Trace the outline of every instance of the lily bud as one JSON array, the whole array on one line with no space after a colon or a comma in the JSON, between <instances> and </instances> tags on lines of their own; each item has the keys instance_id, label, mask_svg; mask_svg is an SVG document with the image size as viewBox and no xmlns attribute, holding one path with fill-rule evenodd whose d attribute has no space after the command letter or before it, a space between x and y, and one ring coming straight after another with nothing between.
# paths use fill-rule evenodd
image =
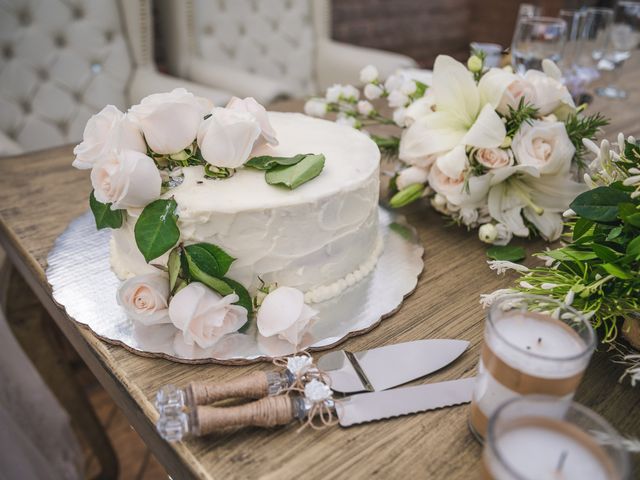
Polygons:
<instances>
[{"instance_id":1,"label":"lily bud","mask_svg":"<svg viewBox=\"0 0 640 480\"><path fill-rule=\"evenodd\" d=\"M421 197L423 192L424 192L425 186L424 184L415 183L401 190L394 195L391 199L389 203L392 208L399 208L407 205L413 202Z\"/></svg>"},{"instance_id":2,"label":"lily bud","mask_svg":"<svg viewBox=\"0 0 640 480\"><path fill-rule=\"evenodd\" d=\"M483 65L483 61L480 57L476 55L472 55L468 60L467 62L467 66L470 71L474 73L477 73L482 71Z\"/></svg>"},{"instance_id":3,"label":"lily bud","mask_svg":"<svg viewBox=\"0 0 640 480\"><path fill-rule=\"evenodd\" d=\"M480 226L478 231L478 235L480 240L485 243L492 244L496 240L498 233L497 229L492 223L487 223Z\"/></svg>"}]
</instances>

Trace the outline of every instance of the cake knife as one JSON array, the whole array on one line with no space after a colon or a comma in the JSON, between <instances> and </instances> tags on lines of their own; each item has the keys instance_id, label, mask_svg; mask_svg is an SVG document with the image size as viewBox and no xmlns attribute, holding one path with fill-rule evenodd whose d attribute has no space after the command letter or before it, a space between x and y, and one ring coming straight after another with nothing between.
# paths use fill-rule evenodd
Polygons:
<instances>
[{"instance_id":1,"label":"cake knife","mask_svg":"<svg viewBox=\"0 0 640 480\"><path fill-rule=\"evenodd\" d=\"M341 393L352 393L366 391L379 391L389 389L427 375L445 367L459 357L469 345L469 341L446 339L424 339L385 346L355 353L343 350L326 353L318 362L318 368L329 376L332 390ZM255 399L277 394L291 385L295 380L295 376L288 371L257 371L233 380L219 383L207 381L191 382L184 391L190 403L204 405L231 398L251 398Z\"/></svg>"},{"instance_id":2,"label":"cake knife","mask_svg":"<svg viewBox=\"0 0 640 480\"><path fill-rule=\"evenodd\" d=\"M304 395L285 395L271 396L239 406L225 407L215 407L207 405L189 406L184 403L184 397L178 389L173 391L174 397L160 412L157 428L162 437L168 441L179 441L188 436L203 436L223 429L253 426L270 427L287 424L297 419L304 421L318 412ZM325 401L327 406L337 417L341 426L348 427L353 425L467 403L471 400L475 377L407 387L383 391L358 394L335 400L331 398Z\"/></svg>"}]
</instances>

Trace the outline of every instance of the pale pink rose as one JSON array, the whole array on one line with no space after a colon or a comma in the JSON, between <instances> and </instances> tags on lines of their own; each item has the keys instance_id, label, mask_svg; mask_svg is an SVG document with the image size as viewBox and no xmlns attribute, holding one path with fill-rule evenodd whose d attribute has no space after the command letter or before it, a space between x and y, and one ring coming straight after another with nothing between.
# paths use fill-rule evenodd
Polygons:
<instances>
[{"instance_id":1,"label":"pale pink rose","mask_svg":"<svg viewBox=\"0 0 640 480\"><path fill-rule=\"evenodd\" d=\"M212 110L211 116L201 123L197 136L197 141L204 159L210 164L218 167L237 168L241 166L248 160L252 150L261 133L260 125L254 116L247 112L217 107Z\"/></svg>"},{"instance_id":2,"label":"pale pink rose","mask_svg":"<svg viewBox=\"0 0 640 480\"><path fill-rule=\"evenodd\" d=\"M565 173L569 171L575 148L567 134L564 124L560 122L535 121L531 124L523 125L513 139L512 149L518 164L531 166L537 168L541 174L550 174Z\"/></svg>"},{"instance_id":3,"label":"pale pink rose","mask_svg":"<svg viewBox=\"0 0 640 480\"><path fill-rule=\"evenodd\" d=\"M511 166L513 163L513 156L511 152L507 150L499 148L480 148L473 151L473 156L476 161L487 168L491 169L495 169L507 166Z\"/></svg>"},{"instance_id":4,"label":"pale pink rose","mask_svg":"<svg viewBox=\"0 0 640 480\"><path fill-rule=\"evenodd\" d=\"M535 91L535 98L533 103L538 109L539 116L545 116L556 111L560 113L561 110L565 115L575 111L576 107L571 95L566 86L556 79L540 71L534 70L530 70L525 73L524 78L532 85Z\"/></svg>"},{"instance_id":5,"label":"pale pink rose","mask_svg":"<svg viewBox=\"0 0 640 480\"><path fill-rule=\"evenodd\" d=\"M430 168L428 182L430 187L444 198L448 204L448 209L451 210L451 206L471 208L481 208L486 202L486 197L490 187L492 174L488 174L477 176L469 176L467 184L467 188L465 188L465 174L463 173L457 178L453 178L442 172L436 162Z\"/></svg>"},{"instance_id":6,"label":"pale pink rose","mask_svg":"<svg viewBox=\"0 0 640 480\"><path fill-rule=\"evenodd\" d=\"M257 121L261 129L261 136L264 141L274 146L278 145L278 141L276 137L276 132L270 123L266 109L252 97L241 99L237 97L232 97L225 108L251 114Z\"/></svg>"},{"instance_id":7,"label":"pale pink rose","mask_svg":"<svg viewBox=\"0 0 640 480\"><path fill-rule=\"evenodd\" d=\"M232 304L238 301L238 297L235 293L223 297L201 283L193 282L182 289L173 297L169 305L169 315L172 323L182 332L185 343L189 345L197 344L200 348L209 348L221 339L224 335L235 332L247 322L248 311L243 307Z\"/></svg>"},{"instance_id":8,"label":"pale pink rose","mask_svg":"<svg viewBox=\"0 0 640 480\"><path fill-rule=\"evenodd\" d=\"M74 168L87 169L92 168L99 159L111 150L131 150L146 153L146 146L141 131L128 117L112 105L108 105L90 118L85 127L82 142L74 148L75 159L73 163Z\"/></svg>"},{"instance_id":9,"label":"pale pink rose","mask_svg":"<svg viewBox=\"0 0 640 480\"><path fill-rule=\"evenodd\" d=\"M170 323L168 308L169 282L167 277L159 273L152 273L131 278L124 282L120 287L117 294L117 301L125 310L130 318L146 326L159 324Z\"/></svg>"},{"instance_id":10,"label":"pale pink rose","mask_svg":"<svg viewBox=\"0 0 640 480\"><path fill-rule=\"evenodd\" d=\"M143 207L160 197L162 180L155 163L151 158L140 152L129 150L113 151L104 156L93 168L91 172L91 180L95 196L98 201L104 203L112 203L112 209L124 209L136 207Z\"/></svg>"},{"instance_id":11,"label":"pale pink rose","mask_svg":"<svg viewBox=\"0 0 640 480\"><path fill-rule=\"evenodd\" d=\"M502 95L500 102L496 110L500 113L504 114L508 113L510 107L516 110L522 100L525 104L529 104L535 102L535 90L532 84L521 77L515 76L516 77L509 85Z\"/></svg>"},{"instance_id":12,"label":"pale pink rose","mask_svg":"<svg viewBox=\"0 0 640 480\"><path fill-rule=\"evenodd\" d=\"M155 152L161 154L171 154L179 152L192 144L196 137L198 128L204 117L211 109L212 105L209 100L195 96L183 88L177 88L167 93L152 94L146 97L137 105L131 106L130 113L133 120L139 125L150 148Z\"/></svg>"},{"instance_id":13,"label":"pale pink rose","mask_svg":"<svg viewBox=\"0 0 640 480\"><path fill-rule=\"evenodd\" d=\"M257 324L260 334L265 337L277 336L293 345L298 345L318 312L304 303L304 295L300 290L290 287L279 287L267 295L262 302L257 314Z\"/></svg>"},{"instance_id":14,"label":"pale pink rose","mask_svg":"<svg viewBox=\"0 0 640 480\"><path fill-rule=\"evenodd\" d=\"M530 104L534 102L536 93L534 86L522 76L513 73L499 68L492 68L480 79L479 88L483 99L495 107L496 111L504 115L508 113L509 107L516 109L522 99L526 103Z\"/></svg>"}]
</instances>

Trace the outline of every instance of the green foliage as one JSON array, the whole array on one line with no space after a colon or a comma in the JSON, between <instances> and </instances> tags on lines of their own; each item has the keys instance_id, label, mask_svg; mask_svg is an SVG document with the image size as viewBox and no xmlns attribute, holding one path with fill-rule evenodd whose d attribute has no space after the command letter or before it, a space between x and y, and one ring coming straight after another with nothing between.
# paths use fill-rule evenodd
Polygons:
<instances>
[{"instance_id":1,"label":"green foliage","mask_svg":"<svg viewBox=\"0 0 640 480\"><path fill-rule=\"evenodd\" d=\"M325 158L323 154L316 155L314 154L307 154L298 162L292 165L278 165L265 172L265 179L268 184L273 185L281 185L290 189L294 189L318 176L324 168Z\"/></svg>"},{"instance_id":2,"label":"green foliage","mask_svg":"<svg viewBox=\"0 0 640 480\"><path fill-rule=\"evenodd\" d=\"M91 191L89 202L90 204L90 208L94 216L97 229L109 228L116 229L122 226L124 218L124 210L112 210L112 203L105 204L98 201L95 197L94 191Z\"/></svg>"},{"instance_id":3,"label":"green foliage","mask_svg":"<svg viewBox=\"0 0 640 480\"><path fill-rule=\"evenodd\" d=\"M174 199L160 199L153 202L145 207L137 221L134 228L135 239L139 250L148 262L162 255L171 249L178 241L180 237L180 232L177 223L177 216L175 212L177 205Z\"/></svg>"},{"instance_id":4,"label":"green foliage","mask_svg":"<svg viewBox=\"0 0 640 480\"><path fill-rule=\"evenodd\" d=\"M488 257L494 260L505 261L517 262L523 260L526 256L524 248L517 246L513 246L507 245L505 246L492 246L488 248L486 253Z\"/></svg>"},{"instance_id":5,"label":"green foliage","mask_svg":"<svg viewBox=\"0 0 640 480\"><path fill-rule=\"evenodd\" d=\"M538 115L539 110L533 105L525 102L524 96L516 108L509 106L507 115L505 116L506 120L505 126L508 137L513 137L524 123L531 124Z\"/></svg>"},{"instance_id":6,"label":"green foliage","mask_svg":"<svg viewBox=\"0 0 640 480\"><path fill-rule=\"evenodd\" d=\"M388 137L383 137L371 134L371 138L377 145L381 152L389 154L396 154L399 150L400 138L396 136Z\"/></svg>"},{"instance_id":7,"label":"green foliage","mask_svg":"<svg viewBox=\"0 0 640 480\"><path fill-rule=\"evenodd\" d=\"M399 208L407 205L421 198L423 193L425 189L425 184L416 183L410 185L394 194L390 200L389 203L392 208Z\"/></svg>"},{"instance_id":8,"label":"green foliage","mask_svg":"<svg viewBox=\"0 0 640 480\"><path fill-rule=\"evenodd\" d=\"M586 138L594 141L601 128L609 124L609 120L599 112L593 115L583 116L574 113L568 117L565 122L565 126L568 136L575 148L575 153L573 159L578 165L582 165L582 160L586 152L586 148L581 140Z\"/></svg>"},{"instance_id":9,"label":"green foliage","mask_svg":"<svg viewBox=\"0 0 640 480\"><path fill-rule=\"evenodd\" d=\"M261 170L270 170L278 166L288 166L297 164L307 156L314 155L312 154L299 154L292 157L284 157L262 156L254 157L248 160L245 164L245 166Z\"/></svg>"},{"instance_id":10,"label":"green foliage","mask_svg":"<svg viewBox=\"0 0 640 480\"><path fill-rule=\"evenodd\" d=\"M578 215L584 219L596 222L610 222L617 219L619 211L619 204L623 203L631 199L629 193L619 190L610 186L601 186L583 193L574 199L570 206Z\"/></svg>"}]
</instances>

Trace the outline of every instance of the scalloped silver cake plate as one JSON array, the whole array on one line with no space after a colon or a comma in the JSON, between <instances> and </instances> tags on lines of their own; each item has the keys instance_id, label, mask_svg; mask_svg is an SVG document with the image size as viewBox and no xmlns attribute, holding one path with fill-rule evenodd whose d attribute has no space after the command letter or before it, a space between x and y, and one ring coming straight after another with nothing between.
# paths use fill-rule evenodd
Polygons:
<instances>
[{"instance_id":1,"label":"scalloped silver cake plate","mask_svg":"<svg viewBox=\"0 0 640 480\"><path fill-rule=\"evenodd\" d=\"M245 334L236 333L225 336L212 347L205 349L185 344L181 333L170 324L145 327L129 319L116 300L116 292L121 282L111 270L109 256L110 230L96 230L92 214L88 212L72 221L56 241L48 257L47 278L52 287L54 300L78 323L87 327L103 340L120 345L137 354L165 358L182 363L200 363L243 364L261 361L270 361L275 357L293 353L297 350L318 350L330 348L352 336L364 333L375 327L382 320L397 311L405 297L413 292L423 268L423 248L419 243L414 229L407 224L404 218L379 208L380 232L384 242L384 249L373 272L336 298L312 306L319 311L318 318L297 348L282 339L260 337L254 324Z\"/></svg>"}]
</instances>

